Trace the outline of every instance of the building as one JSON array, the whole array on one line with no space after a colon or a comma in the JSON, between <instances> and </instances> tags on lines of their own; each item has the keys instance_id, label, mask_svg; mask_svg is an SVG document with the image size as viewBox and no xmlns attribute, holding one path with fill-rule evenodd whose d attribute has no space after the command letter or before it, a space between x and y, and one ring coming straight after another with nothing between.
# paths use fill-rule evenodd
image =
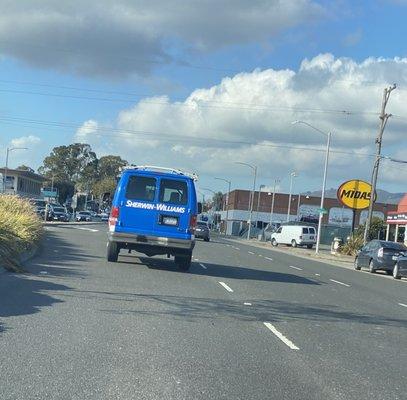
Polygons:
<instances>
[{"instance_id":1,"label":"building","mask_svg":"<svg viewBox=\"0 0 407 400\"><path fill-rule=\"evenodd\" d=\"M275 197L273 214L271 216L272 197L271 193L255 191L254 198L252 220L259 227L270 222L271 218L274 223L283 223L289 221L317 222L319 217L320 203L322 199L318 196L311 196L304 194L296 194L291 196L291 202L290 211L288 214L289 195L284 193L276 193ZM246 225L249 218L249 199L252 193L247 190L234 190L230 194L227 202L227 194L223 198L224 203L221 215L222 220L226 220L226 210L228 207L228 234L236 234L236 230L240 230ZM351 229L353 224L357 226L364 223L367 218L367 210L357 211L355 213L350 209L344 206L335 198L326 198L324 202L324 209L327 211L323 218L323 224L328 225ZM374 208L374 214L384 220L387 213L397 210L397 205L381 203L375 203Z\"/></svg>"},{"instance_id":2,"label":"building","mask_svg":"<svg viewBox=\"0 0 407 400\"><path fill-rule=\"evenodd\" d=\"M395 211L390 211L387 215L387 221L386 240L389 240L397 242L404 242L407 246L407 195L406 193L399 203Z\"/></svg>"},{"instance_id":3,"label":"building","mask_svg":"<svg viewBox=\"0 0 407 400\"><path fill-rule=\"evenodd\" d=\"M27 170L7 169L7 178L4 177L5 172L5 168L0 168L1 180L1 193L20 195L18 196L26 197L30 198L41 197L41 190L43 183L47 180L43 176Z\"/></svg>"}]
</instances>

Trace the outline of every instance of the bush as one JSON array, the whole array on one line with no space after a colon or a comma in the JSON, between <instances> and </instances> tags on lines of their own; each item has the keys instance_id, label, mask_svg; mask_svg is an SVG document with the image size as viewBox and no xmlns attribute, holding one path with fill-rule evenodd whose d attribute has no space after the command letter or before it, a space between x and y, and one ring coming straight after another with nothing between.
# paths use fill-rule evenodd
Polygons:
<instances>
[{"instance_id":1,"label":"bush","mask_svg":"<svg viewBox=\"0 0 407 400\"><path fill-rule=\"evenodd\" d=\"M354 256L357 252L363 245L363 235L358 234L354 234L354 235L350 237L349 241L343 245L340 249L340 254L350 255Z\"/></svg>"},{"instance_id":2,"label":"bush","mask_svg":"<svg viewBox=\"0 0 407 400\"><path fill-rule=\"evenodd\" d=\"M0 258L10 263L15 264L15 256L28 249L39 240L42 234L42 224L29 201L16 196L0 195Z\"/></svg>"}]
</instances>

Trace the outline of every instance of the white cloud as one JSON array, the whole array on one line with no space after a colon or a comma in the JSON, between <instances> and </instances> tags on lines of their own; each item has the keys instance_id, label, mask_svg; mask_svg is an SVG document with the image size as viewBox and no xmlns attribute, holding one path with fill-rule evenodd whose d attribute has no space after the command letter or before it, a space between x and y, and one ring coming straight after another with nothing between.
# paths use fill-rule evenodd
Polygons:
<instances>
[{"instance_id":1,"label":"white cloud","mask_svg":"<svg viewBox=\"0 0 407 400\"><path fill-rule=\"evenodd\" d=\"M250 179L250 170L233 162L240 161L259 165L259 183L268 184L276 177L284 178L281 185L287 190L288 173L293 170L299 171L298 186L308 186L303 189L319 188L321 182L326 138L305 125L292 125L291 121L301 119L326 132L331 131L333 135L329 174L329 178L333 187L341 180L353 178L369 179L373 159L365 156L373 153L379 120L378 116L383 87L396 78L401 87L407 87L407 59L368 59L359 63L347 58L336 58L330 54L322 54L312 59L303 61L298 71L288 70L258 70L225 78L216 86L194 90L183 102L172 102L167 96L146 98L118 114L116 132L113 136L99 130L98 138L103 137L103 143L92 142L92 133L86 135L87 140L101 148L108 146L132 163L157 164L185 168L205 175L232 176L235 180ZM407 152L405 136L406 120L394 116L389 122L384 136L383 153L391 155L398 151ZM405 115L406 91L401 89L393 92L388 107L389 112L399 116ZM383 184L404 185L407 178L405 172L386 174Z\"/></svg>"},{"instance_id":2,"label":"white cloud","mask_svg":"<svg viewBox=\"0 0 407 400\"><path fill-rule=\"evenodd\" d=\"M81 127L78 128L75 135L75 140L81 142L88 140L88 137L91 136L97 132L98 128L99 125L97 121L91 119L84 122Z\"/></svg>"},{"instance_id":3,"label":"white cloud","mask_svg":"<svg viewBox=\"0 0 407 400\"><path fill-rule=\"evenodd\" d=\"M27 147L34 146L38 145L41 141L42 140L38 137L33 135L28 135L30 136L24 136L12 139L11 142L11 146L14 147Z\"/></svg>"},{"instance_id":4,"label":"white cloud","mask_svg":"<svg viewBox=\"0 0 407 400\"><path fill-rule=\"evenodd\" d=\"M193 1L177 0L134 1L126 0L63 0L21 1L0 0L0 52L38 67L91 76L114 76L118 78L134 73L145 75L158 64L170 62L175 49L202 51L212 51L226 46L256 42L267 42L285 29L302 24L310 24L325 13L322 7L315 0L228 0L224 1L212 0Z\"/></svg>"}]
</instances>

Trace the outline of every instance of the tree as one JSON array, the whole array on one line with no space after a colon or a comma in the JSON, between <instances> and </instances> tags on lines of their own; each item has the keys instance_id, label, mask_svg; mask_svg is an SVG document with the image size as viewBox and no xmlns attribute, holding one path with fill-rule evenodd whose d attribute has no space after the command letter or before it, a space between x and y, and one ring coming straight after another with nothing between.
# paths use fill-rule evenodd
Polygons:
<instances>
[{"instance_id":1,"label":"tree","mask_svg":"<svg viewBox=\"0 0 407 400\"><path fill-rule=\"evenodd\" d=\"M126 160L123 160L120 156L108 155L106 156L102 156L98 161L98 178L101 179L110 178L114 178L119 174L120 168L129 164Z\"/></svg>"},{"instance_id":2,"label":"tree","mask_svg":"<svg viewBox=\"0 0 407 400\"><path fill-rule=\"evenodd\" d=\"M386 226L385 222L381 218L374 216L371 223L369 227L368 238L368 240L376 239L379 237L380 233L381 232L385 230ZM365 224L363 224L358 227L355 231L355 235L363 237L364 236Z\"/></svg>"},{"instance_id":3,"label":"tree","mask_svg":"<svg viewBox=\"0 0 407 400\"><path fill-rule=\"evenodd\" d=\"M30 167L23 164L23 165L18 166L16 169L19 170L33 172L34 174L35 170Z\"/></svg>"},{"instance_id":4,"label":"tree","mask_svg":"<svg viewBox=\"0 0 407 400\"><path fill-rule=\"evenodd\" d=\"M214 194L212 200L213 200L213 204L215 211L219 211L222 210L223 202L223 194L222 192L218 192Z\"/></svg>"},{"instance_id":5,"label":"tree","mask_svg":"<svg viewBox=\"0 0 407 400\"><path fill-rule=\"evenodd\" d=\"M92 191L96 198L101 199L102 195L107 192L113 194L116 188L116 182L115 178L109 177L100 180L94 183L92 187Z\"/></svg>"},{"instance_id":6,"label":"tree","mask_svg":"<svg viewBox=\"0 0 407 400\"><path fill-rule=\"evenodd\" d=\"M82 182L96 174L97 168L97 160L96 155L92 150L89 144L75 143L67 146L59 146L54 148L49 156L44 159L43 164L39 169L39 172L51 179L53 177L55 182L71 182L75 183Z\"/></svg>"}]
</instances>

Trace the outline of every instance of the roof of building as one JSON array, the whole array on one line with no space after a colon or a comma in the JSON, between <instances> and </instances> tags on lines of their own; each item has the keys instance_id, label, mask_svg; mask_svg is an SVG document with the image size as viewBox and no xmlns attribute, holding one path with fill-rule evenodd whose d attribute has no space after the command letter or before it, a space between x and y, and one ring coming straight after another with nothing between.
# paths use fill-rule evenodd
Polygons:
<instances>
[{"instance_id":1,"label":"roof of building","mask_svg":"<svg viewBox=\"0 0 407 400\"><path fill-rule=\"evenodd\" d=\"M403 197L399 203L397 208L397 212L401 213L402 212L407 212L407 192Z\"/></svg>"},{"instance_id":2,"label":"roof of building","mask_svg":"<svg viewBox=\"0 0 407 400\"><path fill-rule=\"evenodd\" d=\"M8 168L7 170L7 174L20 176L43 182L47 180L44 176L27 170L12 169ZM5 168L0 168L0 173L4 175L5 169Z\"/></svg>"}]
</instances>

